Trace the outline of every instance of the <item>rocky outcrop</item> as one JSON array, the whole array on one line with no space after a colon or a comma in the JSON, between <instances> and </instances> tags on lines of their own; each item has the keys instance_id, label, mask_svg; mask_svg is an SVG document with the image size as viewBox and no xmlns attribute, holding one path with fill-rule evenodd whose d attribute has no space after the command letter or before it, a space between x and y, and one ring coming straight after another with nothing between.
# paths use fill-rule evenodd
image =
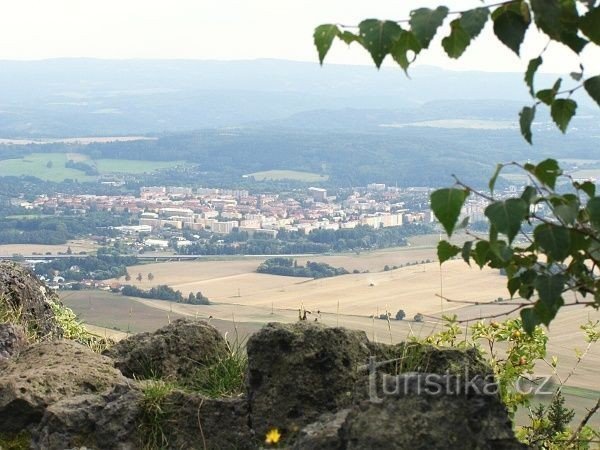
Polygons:
<instances>
[{"instance_id":1,"label":"rocky outcrop","mask_svg":"<svg viewBox=\"0 0 600 450\"><path fill-rule=\"evenodd\" d=\"M115 366L128 378L145 379L158 378L174 380L182 380L192 375L199 367L207 365L227 356L228 352L227 345L221 334L213 327L204 322L183 319L179 319L152 333L141 333L130 337L119 342L104 353L115 361Z\"/></svg>"},{"instance_id":2,"label":"rocky outcrop","mask_svg":"<svg viewBox=\"0 0 600 450\"><path fill-rule=\"evenodd\" d=\"M65 399L51 405L47 408L38 427L35 428L32 434L33 439L32 448L36 450L73 448L85 447L90 449L134 450L141 447L141 442L138 432L141 414L142 393L138 390L118 384L116 387L103 395L87 394Z\"/></svg>"},{"instance_id":3,"label":"rocky outcrop","mask_svg":"<svg viewBox=\"0 0 600 450\"><path fill-rule=\"evenodd\" d=\"M250 338L247 345L248 357L248 391L252 425L258 436L263 436L270 428L277 427L285 433L296 431L318 418L322 413L338 411L352 403L360 366L365 364L369 354L368 341L364 332L354 331L341 328L330 328L317 324L300 322L293 324L270 323Z\"/></svg>"},{"instance_id":4,"label":"rocky outcrop","mask_svg":"<svg viewBox=\"0 0 600 450\"><path fill-rule=\"evenodd\" d=\"M12 264L0 262L0 306L11 306L4 318L17 317L22 325L0 323L0 449L6 436L28 442L23 448L50 450L72 448L128 450L142 448L153 442L170 449L251 449L264 447L265 433L276 427L281 434L280 448L326 450L378 448L385 449L484 449L515 450L523 448L515 439L508 414L493 386L491 371L476 350L446 349L414 342L391 345L369 343L365 333L304 322L289 324L268 324L247 341L248 369L245 392L231 398L211 399L194 391L196 378L217 368L224 369L229 353L226 340L208 323L180 319L152 333L142 333L117 343L102 356L75 342L60 339L61 333L54 319L51 303L58 300L31 273ZM34 334L36 343L28 346L26 337Z\"/></svg>"},{"instance_id":5,"label":"rocky outcrop","mask_svg":"<svg viewBox=\"0 0 600 450\"><path fill-rule=\"evenodd\" d=\"M20 316L20 323L26 324L28 331L35 335L37 339L46 340L62 338L62 331L55 320L50 302L59 302L58 296L52 292L29 270L13 262L0 261L0 303L4 303L1 307L9 307Z\"/></svg>"},{"instance_id":6,"label":"rocky outcrop","mask_svg":"<svg viewBox=\"0 0 600 450\"><path fill-rule=\"evenodd\" d=\"M442 448L450 450L493 449L515 450L525 448L515 439L507 412L498 395L485 391L487 385L484 379L465 380L461 377L422 373L415 373L384 378L386 394L375 401L363 401L351 409L339 432L341 448L351 449L382 448L393 450L423 450L435 448Z\"/></svg>"},{"instance_id":7,"label":"rocky outcrop","mask_svg":"<svg viewBox=\"0 0 600 450\"><path fill-rule=\"evenodd\" d=\"M70 341L60 341L36 343L18 355L0 364L0 432L16 432L39 423L49 407L63 400L85 394L99 394L120 385L126 387L127 381L115 367L110 359L94 353L87 347Z\"/></svg>"},{"instance_id":8,"label":"rocky outcrop","mask_svg":"<svg viewBox=\"0 0 600 450\"><path fill-rule=\"evenodd\" d=\"M28 344L25 332L22 326L8 323L0 324L0 361L8 358L23 350Z\"/></svg>"},{"instance_id":9,"label":"rocky outcrop","mask_svg":"<svg viewBox=\"0 0 600 450\"><path fill-rule=\"evenodd\" d=\"M169 444L169 448L176 449L184 448L192 450L248 450L257 448L248 421L248 403L245 397L217 399L211 399L195 393L175 390L163 399L161 408L166 413L168 426L164 427L163 431Z\"/></svg>"}]
</instances>

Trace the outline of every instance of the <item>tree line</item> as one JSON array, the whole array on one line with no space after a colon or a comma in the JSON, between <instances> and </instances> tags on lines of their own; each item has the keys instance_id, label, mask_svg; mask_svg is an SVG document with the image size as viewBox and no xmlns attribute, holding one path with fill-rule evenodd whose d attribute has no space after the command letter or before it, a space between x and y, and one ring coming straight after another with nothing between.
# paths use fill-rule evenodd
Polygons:
<instances>
[{"instance_id":1,"label":"tree line","mask_svg":"<svg viewBox=\"0 0 600 450\"><path fill-rule=\"evenodd\" d=\"M261 273L285 276L316 278L320 278L333 277L350 273L345 268L336 268L328 264L308 261L305 266L299 265L296 259L278 257L268 259L258 266L257 272Z\"/></svg>"}]
</instances>

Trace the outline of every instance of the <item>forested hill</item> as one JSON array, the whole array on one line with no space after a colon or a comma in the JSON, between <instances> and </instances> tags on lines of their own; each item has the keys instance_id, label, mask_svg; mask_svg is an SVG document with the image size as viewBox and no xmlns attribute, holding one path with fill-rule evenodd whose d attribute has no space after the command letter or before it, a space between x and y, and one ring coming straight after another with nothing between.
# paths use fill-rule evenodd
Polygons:
<instances>
[{"instance_id":1,"label":"forested hill","mask_svg":"<svg viewBox=\"0 0 600 450\"><path fill-rule=\"evenodd\" d=\"M566 137L556 132L538 133L536 147L532 148L525 143L516 129L473 129L455 128L401 127L375 129L368 131L286 128L252 128L233 130L209 130L195 133L165 136L156 141L88 145L81 150L97 158L166 159L184 160L197 164L201 172L216 172L240 180L243 175L266 170L288 169L305 171L328 175L330 185L346 187L378 182L402 186L441 186L451 181L450 175L454 173L470 183L480 186L485 186L497 162L517 160L522 161L560 154L565 158L596 158L594 142L598 140L587 133L572 132Z\"/></svg>"},{"instance_id":2,"label":"forested hill","mask_svg":"<svg viewBox=\"0 0 600 450\"><path fill-rule=\"evenodd\" d=\"M80 145L52 144L42 145L0 145L0 161L38 152L85 153L92 161L104 158L185 161L190 171L173 171L146 181L185 184L189 182L226 186L243 185L245 175L270 170L299 170L328 176L328 186L357 186L375 182L405 186L446 186L454 173L473 186L485 186L497 162L536 160L559 154L564 158L596 160L600 130L597 109L588 108L583 100L566 136L557 132L546 112L540 110L533 125L535 146L527 146L518 131L518 110L529 102L521 74L505 73L452 72L428 67L416 67L408 80L400 70L353 66L341 66L270 60L226 62L206 61L113 61L76 59L26 62L0 62L0 82L4 88L0 104L0 138L107 136L149 133L158 140ZM552 84L552 76L538 74L536 85Z\"/></svg>"}]
</instances>

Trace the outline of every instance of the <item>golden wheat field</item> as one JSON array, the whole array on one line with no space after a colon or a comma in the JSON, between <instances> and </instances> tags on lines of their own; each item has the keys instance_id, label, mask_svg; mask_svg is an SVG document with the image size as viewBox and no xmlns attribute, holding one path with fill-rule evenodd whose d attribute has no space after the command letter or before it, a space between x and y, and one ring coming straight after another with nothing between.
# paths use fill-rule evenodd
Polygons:
<instances>
[{"instance_id":1,"label":"golden wheat field","mask_svg":"<svg viewBox=\"0 0 600 450\"><path fill-rule=\"evenodd\" d=\"M0 245L0 255L9 256L16 254L27 256L33 255L34 253L43 254L49 252L53 254L66 253L69 247L74 254L81 252L86 252L95 251L98 246L94 242L86 240L72 240L63 245L25 244L8 244Z\"/></svg>"},{"instance_id":2,"label":"golden wheat field","mask_svg":"<svg viewBox=\"0 0 600 450\"><path fill-rule=\"evenodd\" d=\"M441 328L440 317L444 314L456 314L459 318L474 321L479 318L508 311L510 302L476 305L442 300L439 296L459 301L486 303L507 295L504 277L496 270L472 268L460 260L450 261L441 266L437 262L419 263L428 259L435 260L435 246L438 236L424 236L413 239L409 247L357 254L325 255L298 259L301 263L309 259L352 270L369 272L316 280L255 273L255 269L264 259L255 257L146 264L129 268L133 283L145 288L159 284L166 284L187 294L198 291L209 297L213 304L206 306L183 305L155 300L131 299L131 304L136 304L145 311L154 310L164 316L191 316L211 320L220 325L236 323L245 333L254 331L267 321L298 321L298 310L303 307L310 312L308 320L318 319L322 323L364 330L371 339L386 342L399 342L412 335L423 337ZM586 344L579 326L587 321L600 319L600 313L590 308L565 308L551 325L548 355L560 358L559 375L564 378L576 363L576 349L585 350ZM593 347L568 382L572 385L597 390L600 386L594 373L600 366L600 348ZM423 324L410 321L389 321L370 318L389 311L393 318L399 309L403 309L408 320L418 313L426 315ZM540 374L550 373L551 369L542 362L538 366ZM384 265L405 265L395 270L383 271ZM140 272L144 278L140 283L134 278ZM152 281L147 280L147 273L155 275Z\"/></svg>"}]
</instances>

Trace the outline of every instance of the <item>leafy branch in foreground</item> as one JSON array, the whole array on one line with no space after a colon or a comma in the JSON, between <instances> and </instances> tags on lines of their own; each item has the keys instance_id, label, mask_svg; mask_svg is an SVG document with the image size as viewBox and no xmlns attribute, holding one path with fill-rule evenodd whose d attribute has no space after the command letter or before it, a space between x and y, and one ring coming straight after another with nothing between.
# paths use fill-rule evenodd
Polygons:
<instances>
[{"instance_id":1,"label":"leafy branch in foreground","mask_svg":"<svg viewBox=\"0 0 600 450\"><path fill-rule=\"evenodd\" d=\"M600 308L600 280L597 275L600 258L600 196L596 196L596 185L589 181L579 182L564 174L555 160L548 159L536 165L512 163L499 165L489 184L490 194L475 191L458 180L454 187L437 190L430 195L432 210L450 237L457 227L463 205L471 195L487 205L484 212L490 224L488 239L475 236L461 247L440 240L437 251L440 264L459 254L469 265L472 261L481 268L485 266L503 270L507 276L507 288L512 299L516 295L525 301L517 305L525 330L531 333L539 323L548 326L562 306L585 305ZM515 166L527 175L530 181L520 195L501 198L494 196L495 181L505 166ZM466 225L465 220L459 227Z\"/></svg>"},{"instance_id":2,"label":"leafy branch in foreground","mask_svg":"<svg viewBox=\"0 0 600 450\"><path fill-rule=\"evenodd\" d=\"M355 42L365 48L371 56L378 69L388 55L407 73L408 69L422 51L429 48L430 43L450 17L449 29L441 44L448 57L455 59L460 58L473 40L477 38L487 23L492 20L495 37L518 56L527 31L533 22L539 30L548 36L549 40L538 56L529 61L524 77L525 83L534 102L531 106L526 106L521 110L519 120L522 135L531 145L532 141L531 128L539 105L544 104L549 107L551 116L557 127L564 133L576 112L577 104L571 97L576 90L583 88L592 99L600 106L600 75L586 77L582 63L579 71L568 74L577 85L561 90L564 81L560 77L551 88L536 90L534 86L535 74L543 64L543 56L550 43L555 42L564 45L579 56L586 46L600 46L600 5L594 0L511 0L462 11L451 11L445 6L439 6L435 9L423 8L412 10L408 19L396 20L365 19L356 26L336 24L326 24L316 27L313 37L321 65L336 38L349 45Z\"/></svg>"}]
</instances>

